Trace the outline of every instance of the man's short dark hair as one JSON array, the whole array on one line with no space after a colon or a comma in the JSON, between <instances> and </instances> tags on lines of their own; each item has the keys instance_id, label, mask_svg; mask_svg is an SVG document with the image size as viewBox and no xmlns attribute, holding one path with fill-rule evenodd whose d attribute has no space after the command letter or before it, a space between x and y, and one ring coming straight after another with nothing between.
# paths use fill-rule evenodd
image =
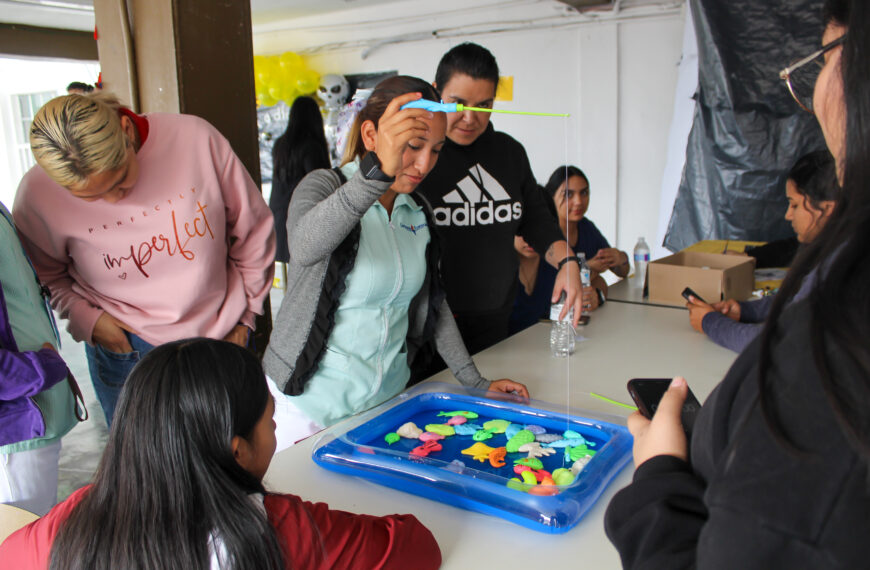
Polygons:
<instances>
[{"instance_id":1,"label":"man's short dark hair","mask_svg":"<svg viewBox=\"0 0 870 570\"><path fill-rule=\"evenodd\" d=\"M499 72L496 60L490 51L477 44L468 42L457 45L444 54L438 66L435 78L437 89L442 90L454 74L461 73L469 76L473 79L483 79L491 81L497 86L499 77Z\"/></svg>"},{"instance_id":2,"label":"man's short dark hair","mask_svg":"<svg viewBox=\"0 0 870 570\"><path fill-rule=\"evenodd\" d=\"M67 91L73 90L80 91L84 93L90 93L94 91L94 87L92 85L76 81L72 81L67 87Z\"/></svg>"}]
</instances>

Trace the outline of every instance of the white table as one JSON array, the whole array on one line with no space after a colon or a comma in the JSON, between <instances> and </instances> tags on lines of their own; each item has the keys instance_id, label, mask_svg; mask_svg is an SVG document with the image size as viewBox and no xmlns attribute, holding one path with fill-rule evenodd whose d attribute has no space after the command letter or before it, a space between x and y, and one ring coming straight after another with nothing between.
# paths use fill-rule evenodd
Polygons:
<instances>
[{"instance_id":1,"label":"white table","mask_svg":"<svg viewBox=\"0 0 870 570\"><path fill-rule=\"evenodd\" d=\"M588 339L578 344L576 354L563 360L549 356L549 325L538 324L479 354L474 359L483 374L491 380L507 376L527 384L534 398L579 408L625 416L627 411L587 395L592 391L629 404L630 400L625 387L628 378L686 376L694 393L702 402L723 376L736 356L690 328L687 313L668 308L609 302L593 314L591 323L579 332ZM266 488L300 495L307 500L327 502L333 508L379 515L394 513L414 513L434 534L442 550L445 569L499 568L512 569L575 567L602 569L620 568L618 555L604 534L603 517L607 504L616 491L630 482L632 467L625 468L576 527L563 535L550 535L533 531L494 517L467 511L319 468L310 457L318 435L276 455L266 476ZM456 382L446 370L430 380ZM341 423L332 429L344 431Z\"/></svg>"},{"instance_id":2,"label":"white table","mask_svg":"<svg viewBox=\"0 0 870 570\"><path fill-rule=\"evenodd\" d=\"M608 291L607 300L622 303L629 303L662 307L685 310L685 306L677 306L651 302L648 297L643 296L643 288L631 278L625 278L608 286Z\"/></svg>"}]
</instances>

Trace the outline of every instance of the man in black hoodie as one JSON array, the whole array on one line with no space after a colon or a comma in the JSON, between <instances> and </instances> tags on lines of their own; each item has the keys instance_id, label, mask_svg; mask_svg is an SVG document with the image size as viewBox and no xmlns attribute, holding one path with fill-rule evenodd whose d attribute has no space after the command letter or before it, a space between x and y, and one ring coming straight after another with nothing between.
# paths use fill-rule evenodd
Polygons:
<instances>
[{"instance_id":1,"label":"man in black hoodie","mask_svg":"<svg viewBox=\"0 0 870 570\"><path fill-rule=\"evenodd\" d=\"M594 309L599 302L593 288L580 293L579 263L563 236L556 220L549 211L532 173L528 158L522 145L507 134L495 131L489 121L490 113L465 111L447 114L447 139L436 166L417 189L433 206L435 223L444 248L441 269L449 303L469 353L474 354L508 337L508 323L516 293L518 262L513 244L515 235L520 235L549 263L559 269L553 294L555 300L565 291L567 297L566 308L574 307L575 327L584 304ZM434 84L445 102L488 108L493 107L498 79L498 68L495 58L485 47L465 42L453 48L444 55L438 67Z\"/></svg>"}]
</instances>

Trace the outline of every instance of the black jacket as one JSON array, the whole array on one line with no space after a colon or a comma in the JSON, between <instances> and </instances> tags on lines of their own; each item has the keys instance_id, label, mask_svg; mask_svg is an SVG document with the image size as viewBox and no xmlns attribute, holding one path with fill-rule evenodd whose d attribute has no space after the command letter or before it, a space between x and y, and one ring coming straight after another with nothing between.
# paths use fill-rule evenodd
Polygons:
<instances>
[{"instance_id":1,"label":"black jacket","mask_svg":"<svg viewBox=\"0 0 870 570\"><path fill-rule=\"evenodd\" d=\"M507 134L494 131L492 123L473 144L462 146L447 140L433 169L416 190L425 197L433 207L436 228L443 245L442 273L449 303L454 312L461 315L478 315L497 312L510 313L516 293L518 262L513 243L514 236L519 234L537 251L543 255L553 242L564 239L557 221L547 208L544 195L537 186L524 147Z\"/></svg>"},{"instance_id":2,"label":"black jacket","mask_svg":"<svg viewBox=\"0 0 870 570\"><path fill-rule=\"evenodd\" d=\"M626 568L702 568L727 569L868 568L866 543L870 533L870 484L867 467L846 441L823 391L810 346L810 321L807 300L794 302L780 317L779 332L772 349L773 402L786 434L804 450L799 452L782 444L765 422L758 399L758 359L761 341L757 338L739 357L727 375L705 403L695 425L691 449L691 464L666 456L654 457L638 467L632 484L618 493L608 507L605 523L608 536L616 546ZM833 363L832 375L842 382L867 382L829 340L829 362Z\"/></svg>"}]
</instances>

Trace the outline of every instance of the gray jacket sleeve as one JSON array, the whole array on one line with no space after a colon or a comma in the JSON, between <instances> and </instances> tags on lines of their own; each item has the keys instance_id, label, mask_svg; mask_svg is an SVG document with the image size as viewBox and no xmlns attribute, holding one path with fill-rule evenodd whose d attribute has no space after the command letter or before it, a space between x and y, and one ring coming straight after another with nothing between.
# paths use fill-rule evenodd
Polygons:
<instances>
[{"instance_id":1,"label":"gray jacket sleeve","mask_svg":"<svg viewBox=\"0 0 870 570\"><path fill-rule=\"evenodd\" d=\"M489 382L480 373L470 356L464 344L446 299L442 303L435 329L434 338L437 350L454 375L463 385L474 388L488 388Z\"/></svg>"},{"instance_id":2,"label":"gray jacket sleeve","mask_svg":"<svg viewBox=\"0 0 870 570\"><path fill-rule=\"evenodd\" d=\"M702 320L702 329L709 338L719 345L739 353L762 331L763 323L756 324L737 322L715 310L706 314Z\"/></svg>"},{"instance_id":3,"label":"gray jacket sleeve","mask_svg":"<svg viewBox=\"0 0 870 570\"><path fill-rule=\"evenodd\" d=\"M389 187L391 183L366 180L359 171L347 182L336 189L339 179L335 172L323 169L312 172L301 181L294 192L289 209L287 222L289 254L292 262L307 266L326 259L341 243L373 204Z\"/></svg>"}]
</instances>

